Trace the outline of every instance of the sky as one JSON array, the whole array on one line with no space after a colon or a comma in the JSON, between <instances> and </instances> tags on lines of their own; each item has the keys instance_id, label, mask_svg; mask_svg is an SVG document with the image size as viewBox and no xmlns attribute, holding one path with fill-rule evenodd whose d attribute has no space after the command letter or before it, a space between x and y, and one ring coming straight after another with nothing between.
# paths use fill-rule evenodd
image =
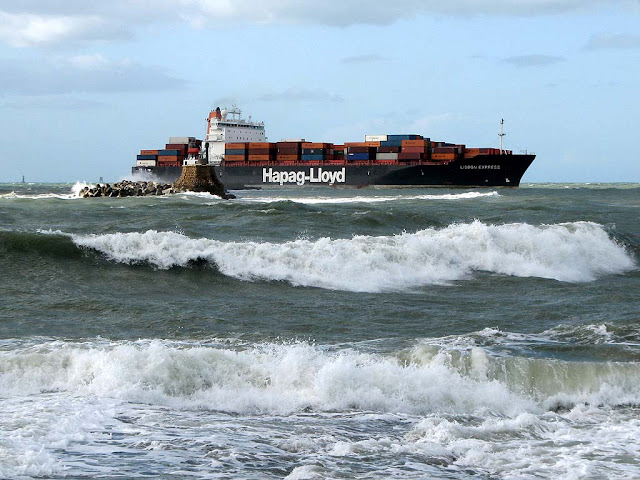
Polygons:
<instances>
[{"instance_id":1,"label":"sky","mask_svg":"<svg viewBox=\"0 0 640 480\"><path fill-rule=\"evenodd\" d=\"M296 137L318 142L363 141L366 134L418 133L434 140L466 144L470 147L499 147L499 119L505 119L505 148L536 153L537 157L522 182L640 182L640 0L323 0L111 0L105 3L82 0L0 0L0 182L30 181L39 182L117 181L129 175L139 149L161 149L171 136L205 137L205 119L212 108L237 105L255 121L264 121L269 141Z\"/></svg>"}]
</instances>

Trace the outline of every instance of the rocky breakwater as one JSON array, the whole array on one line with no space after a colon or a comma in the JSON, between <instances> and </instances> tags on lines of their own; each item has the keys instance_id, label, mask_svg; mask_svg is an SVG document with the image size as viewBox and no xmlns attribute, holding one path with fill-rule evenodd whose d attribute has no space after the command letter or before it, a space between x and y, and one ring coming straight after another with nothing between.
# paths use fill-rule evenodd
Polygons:
<instances>
[{"instance_id":1,"label":"rocky breakwater","mask_svg":"<svg viewBox=\"0 0 640 480\"><path fill-rule=\"evenodd\" d=\"M179 190L174 189L173 185L164 183L140 181L136 182L125 180L112 184L107 183L103 184L98 184L90 187L86 186L78 192L79 196L83 198L110 197L115 197L119 198L137 196L154 196L175 193Z\"/></svg>"},{"instance_id":2,"label":"rocky breakwater","mask_svg":"<svg viewBox=\"0 0 640 480\"><path fill-rule=\"evenodd\" d=\"M103 184L98 184L92 187L86 186L77 193L81 198L111 197L154 196L185 192L205 192L226 199L232 199L236 197L226 191L223 184L219 181L210 167L202 165L183 166L181 177L172 184L161 183L150 181L132 181L124 180L111 185L107 183Z\"/></svg>"}]
</instances>

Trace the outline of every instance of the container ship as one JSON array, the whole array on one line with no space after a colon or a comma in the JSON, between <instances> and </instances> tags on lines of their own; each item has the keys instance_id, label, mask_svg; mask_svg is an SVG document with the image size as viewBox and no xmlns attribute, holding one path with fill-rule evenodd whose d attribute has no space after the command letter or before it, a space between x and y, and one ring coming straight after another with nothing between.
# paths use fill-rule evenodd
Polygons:
<instances>
[{"instance_id":1,"label":"container ship","mask_svg":"<svg viewBox=\"0 0 640 480\"><path fill-rule=\"evenodd\" d=\"M140 151L131 173L150 173L160 181L174 182L180 175L183 164L208 164L228 189L261 188L271 186L350 186L354 187L377 186L399 187L420 186L472 187L517 187L523 175L536 156L531 153L516 154L502 148L502 120L500 126L500 148L469 148L465 145L436 141L418 134L400 134L366 135L363 142L350 142L341 144L309 142L304 139L285 139L278 142L269 142L266 137L264 123L242 118L242 112L234 105L230 110L217 108L209 113L204 141L193 137L170 137L164 149Z\"/></svg>"}]
</instances>

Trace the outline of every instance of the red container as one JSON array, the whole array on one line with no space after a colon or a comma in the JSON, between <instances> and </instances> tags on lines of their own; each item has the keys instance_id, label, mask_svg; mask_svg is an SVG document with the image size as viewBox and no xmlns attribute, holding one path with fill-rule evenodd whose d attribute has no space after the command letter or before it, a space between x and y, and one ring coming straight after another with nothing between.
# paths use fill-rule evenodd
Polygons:
<instances>
[{"instance_id":1,"label":"red container","mask_svg":"<svg viewBox=\"0 0 640 480\"><path fill-rule=\"evenodd\" d=\"M300 155L294 155L296 154L290 155L284 155L278 154L276 158L277 162L286 161L296 161L301 159Z\"/></svg>"},{"instance_id":2,"label":"red container","mask_svg":"<svg viewBox=\"0 0 640 480\"><path fill-rule=\"evenodd\" d=\"M377 150L378 153L399 153L401 149L400 147L396 146L379 146Z\"/></svg>"},{"instance_id":3,"label":"red container","mask_svg":"<svg viewBox=\"0 0 640 480\"><path fill-rule=\"evenodd\" d=\"M188 148L188 144L166 144L165 146L167 150L185 150Z\"/></svg>"},{"instance_id":4,"label":"red container","mask_svg":"<svg viewBox=\"0 0 640 480\"><path fill-rule=\"evenodd\" d=\"M403 146L401 150L402 153L426 153L426 147L422 146L409 146L405 147Z\"/></svg>"},{"instance_id":5,"label":"red container","mask_svg":"<svg viewBox=\"0 0 640 480\"><path fill-rule=\"evenodd\" d=\"M424 154L420 153L406 153L402 152L398 154L398 160L418 160L422 159Z\"/></svg>"}]
</instances>

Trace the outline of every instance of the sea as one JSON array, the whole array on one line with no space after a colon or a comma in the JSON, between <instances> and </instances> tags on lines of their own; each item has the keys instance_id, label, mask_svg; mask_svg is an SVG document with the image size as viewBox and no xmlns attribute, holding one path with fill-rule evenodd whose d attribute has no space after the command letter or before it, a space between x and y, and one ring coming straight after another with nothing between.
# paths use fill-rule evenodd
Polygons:
<instances>
[{"instance_id":1,"label":"sea","mask_svg":"<svg viewBox=\"0 0 640 480\"><path fill-rule=\"evenodd\" d=\"M525 184L515 189L346 189L297 187L236 191L234 201L196 193L151 197L78 199L79 184L0 184L0 479L137 479L640 479L640 184Z\"/></svg>"}]
</instances>

